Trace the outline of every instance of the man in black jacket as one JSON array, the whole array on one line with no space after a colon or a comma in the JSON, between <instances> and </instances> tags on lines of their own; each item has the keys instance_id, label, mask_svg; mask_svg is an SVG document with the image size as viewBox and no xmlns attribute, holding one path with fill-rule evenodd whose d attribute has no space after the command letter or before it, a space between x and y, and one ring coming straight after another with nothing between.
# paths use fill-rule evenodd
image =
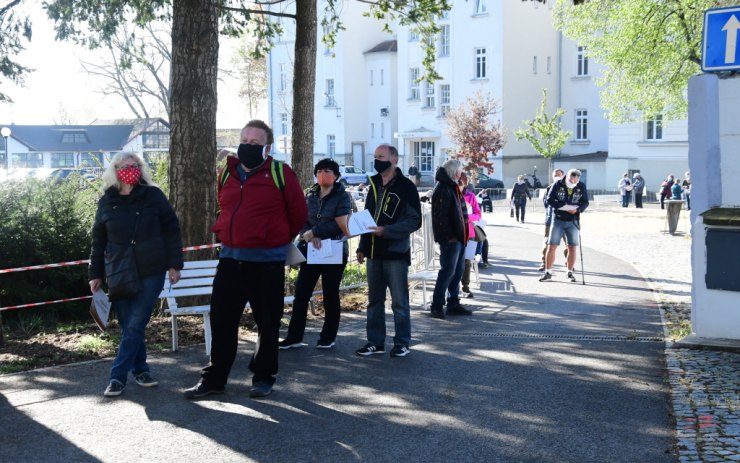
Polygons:
<instances>
[{"instance_id":1,"label":"man in black jacket","mask_svg":"<svg viewBox=\"0 0 740 463\"><path fill-rule=\"evenodd\" d=\"M437 171L435 177L436 183L432 196L432 211L434 240L440 245L440 268L434 290L431 308L431 317L445 319L444 305L446 293L450 293L447 299L447 315L469 315L473 313L461 305L459 298L459 286L464 270L465 248L469 238L467 210L463 195L458 183L462 173L462 164L457 160L452 159L445 162Z\"/></svg>"},{"instance_id":2,"label":"man in black jacket","mask_svg":"<svg viewBox=\"0 0 740 463\"><path fill-rule=\"evenodd\" d=\"M385 319L385 306L386 288L390 289L395 328L394 346L390 353L391 357L402 357L410 354L410 312L408 282L408 268L411 262L410 235L421 227L421 209L418 191L412 181L405 177L398 167L398 150L390 145L382 144L375 151L374 169L379 173L369 178L370 187L364 208L372 214L377 225L373 232L361 235L356 257L361 265L367 259L368 300L367 317L367 344L356 351L359 356L367 356L384 353L386 332Z\"/></svg>"},{"instance_id":3,"label":"man in black jacket","mask_svg":"<svg viewBox=\"0 0 740 463\"><path fill-rule=\"evenodd\" d=\"M566 176L553 184L548 194L547 203L553 210L554 215L550 229L549 246L547 253L545 274L538 281L548 281L552 279L552 267L554 263L557 248L564 235L568 246L567 265L567 277L570 281L575 282L574 269L580 232L580 213L586 210L589 204L586 185L580 181L581 173L578 169L570 169Z\"/></svg>"}]
</instances>

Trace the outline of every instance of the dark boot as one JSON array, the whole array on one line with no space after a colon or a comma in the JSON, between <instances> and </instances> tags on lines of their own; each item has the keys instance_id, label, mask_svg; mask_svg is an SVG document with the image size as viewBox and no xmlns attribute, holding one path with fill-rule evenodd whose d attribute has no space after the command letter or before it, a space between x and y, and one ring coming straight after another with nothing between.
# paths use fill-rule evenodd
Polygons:
<instances>
[{"instance_id":1,"label":"dark boot","mask_svg":"<svg viewBox=\"0 0 740 463\"><path fill-rule=\"evenodd\" d=\"M431 307L431 317L434 318L440 319L444 319L446 318L445 313L442 306L438 306L433 304Z\"/></svg>"}]
</instances>

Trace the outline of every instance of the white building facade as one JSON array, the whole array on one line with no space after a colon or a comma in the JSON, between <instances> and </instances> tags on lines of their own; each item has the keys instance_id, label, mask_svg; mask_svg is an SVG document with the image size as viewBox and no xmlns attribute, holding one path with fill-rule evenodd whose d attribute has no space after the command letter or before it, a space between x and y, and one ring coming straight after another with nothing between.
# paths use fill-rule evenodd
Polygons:
<instances>
[{"instance_id":1,"label":"white building facade","mask_svg":"<svg viewBox=\"0 0 740 463\"><path fill-rule=\"evenodd\" d=\"M424 73L422 39L409 27L394 27L394 36L381 32L382 24L361 15L366 7L360 1L344 0L340 18L347 30L339 32L333 56L320 42L317 63L315 125L315 158L334 157L341 164L353 164L371 171L374 147L387 142L398 147L404 172L413 161L421 170L424 184L430 184L436 169L455 147L446 135L444 113L482 91L500 102L499 120L505 130L506 146L492 159L495 178L502 179L507 186L514 182L517 175L537 173L546 185L549 167L580 168L590 189L615 189L623 173L641 172L651 191L670 173L680 177L688 166L686 121L663 121L658 114L650 122L615 125L608 122L600 105L599 89L595 84L601 68L588 58L586 50L564 37L552 25L553 1L474 0L454 2L451 10L436 22L442 30L435 39L437 54L435 68L443 78L431 84L417 80ZM293 40L292 23L284 22L286 33L270 55L270 116L276 132L277 152L289 150L291 93ZM540 105L543 88L548 92L548 114L564 107L562 127L572 135L552 164L535 152L527 140L517 141L513 132L534 117Z\"/></svg>"}]
</instances>

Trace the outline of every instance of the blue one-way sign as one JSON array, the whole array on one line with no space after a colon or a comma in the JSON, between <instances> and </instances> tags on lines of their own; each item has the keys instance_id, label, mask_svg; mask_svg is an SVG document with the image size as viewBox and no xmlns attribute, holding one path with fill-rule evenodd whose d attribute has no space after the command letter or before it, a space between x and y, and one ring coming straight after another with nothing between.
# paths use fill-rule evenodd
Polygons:
<instances>
[{"instance_id":1,"label":"blue one-way sign","mask_svg":"<svg viewBox=\"0 0 740 463\"><path fill-rule=\"evenodd\" d=\"M738 46L738 29L740 29L740 6L727 8L711 9L704 12L704 32L702 48L702 70L707 72L716 71L723 71L740 69L740 46Z\"/></svg>"}]
</instances>

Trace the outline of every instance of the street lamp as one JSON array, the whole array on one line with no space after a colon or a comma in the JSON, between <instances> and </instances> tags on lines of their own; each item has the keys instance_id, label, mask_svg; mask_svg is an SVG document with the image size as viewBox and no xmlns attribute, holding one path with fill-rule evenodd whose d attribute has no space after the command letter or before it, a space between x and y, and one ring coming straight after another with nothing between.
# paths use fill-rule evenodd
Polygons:
<instances>
[{"instance_id":1,"label":"street lamp","mask_svg":"<svg viewBox=\"0 0 740 463\"><path fill-rule=\"evenodd\" d=\"M3 127L0 131L0 136L1 134L4 138L5 144L5 151L6 169L8 173L10 169L9 151L8 148L8 139L11 134L11 129L8 127Z\"/></svg>"}]
</instances>

